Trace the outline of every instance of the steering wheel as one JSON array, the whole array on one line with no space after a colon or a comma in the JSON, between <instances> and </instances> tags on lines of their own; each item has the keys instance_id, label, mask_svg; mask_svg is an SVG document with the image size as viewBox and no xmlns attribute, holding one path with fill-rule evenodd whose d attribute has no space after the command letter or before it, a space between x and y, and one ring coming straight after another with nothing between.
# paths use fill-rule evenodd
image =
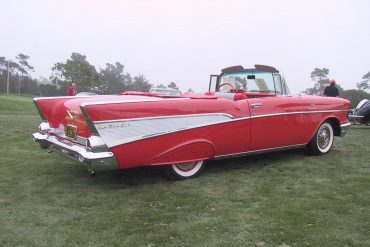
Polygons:
<instances>
[{"instance_id":1,"label":"steering wheel","mask_svg":"<svg viewBox=\"0 0 370 247\"><path fill-rule=\"evenodd\" d=\"M223 83L219 85L216 90L216 91L220 92L219 91L222 86L229 85L230 87L229 92L232 91L236 90L235 89L233 85L229 83Z\"/></svg>"}]
</instances>

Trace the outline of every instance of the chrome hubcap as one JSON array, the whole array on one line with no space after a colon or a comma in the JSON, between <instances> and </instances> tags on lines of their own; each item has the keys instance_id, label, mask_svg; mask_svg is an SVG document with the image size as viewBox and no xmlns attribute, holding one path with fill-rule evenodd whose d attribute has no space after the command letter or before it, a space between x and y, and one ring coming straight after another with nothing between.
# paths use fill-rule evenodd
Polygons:
<instances>
[{"instance_id":1,"label":"chrome hubcap","mask_svg":"<svg viewBox=\"0 0 370 247\"><path fill-rule=\"evenodd\" d=\"M328 127L327 126L323 126L320 130L318 134L318 144L320 149L323 149L327 148L330 142L330 137L331 139L330 132L330 131Z\"/></svg>"},{"instance_id":2,"label":"chrome hubcap","mask_svg":"<svg viewBox=\"0 0 370 247\"><path fill-rule=\"evenodd\" d=\"M195 167L197 164L197 162L187 162L189 163L184 163L176 164L175 166L180 170L185 172L190 171L195 168Z\"/></svg>"}]
</instances>

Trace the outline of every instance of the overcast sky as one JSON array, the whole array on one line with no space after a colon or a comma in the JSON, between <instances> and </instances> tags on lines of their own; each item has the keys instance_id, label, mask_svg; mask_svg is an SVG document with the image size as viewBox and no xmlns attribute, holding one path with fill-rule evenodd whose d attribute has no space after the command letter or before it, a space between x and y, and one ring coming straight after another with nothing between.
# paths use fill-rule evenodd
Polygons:
<instances>
[{"instance_id":1,"label":"overcast sky","mask_svg":"<svg viewBox=\"0 0 370 247\"><path fill-rule=\"evenodd\" d=\"M35 68L35 76L49 77L54 63L65 61L75 51L87 56L87 60L98 69L104 67L105 63L113 63L118 61L125 65L125 70L133 75L142 74L153 84L176 82L183 91L192 88L197 91L204 90L208 87L209 74L219 73L221 68L236 65L250 67L257 63L275 66L283 72L292 91L296 93L314 85L310 80L310 73L316 67L325 67L330 69L330 77L335 78L340 85L346 89L355 88L355 83L361 81L361 77L370 70L370 0L337 0L333 1L317 0L298 1L294 0L253 0L189 0L183 1L165 0L25 0L0 0L1 11L0 55L11 59L21 52L31 56L30 62Z\"/></svg>"}]
</instances>

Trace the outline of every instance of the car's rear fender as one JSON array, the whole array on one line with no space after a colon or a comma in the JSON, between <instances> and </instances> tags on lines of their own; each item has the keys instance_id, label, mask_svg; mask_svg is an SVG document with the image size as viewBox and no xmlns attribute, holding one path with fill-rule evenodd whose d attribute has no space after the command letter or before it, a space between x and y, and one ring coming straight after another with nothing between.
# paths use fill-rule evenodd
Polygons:
<instances>
[{"instance_id":1,"label":"car's rear fender","mask_svg":"<svg viewBox=\"0 0 370 247\"><path fill-rule=\"evenodd\" d=\"M56 133L54 134L60 135L57 133L64 133L66 129L66 124L71 124L78 127L78 131L77 135L82 138L88 138L91 136L91 132L87 125L85 121L86 116L82 116L81 110L79 104L77 104L66 106L68 100L74 99L85 98L89 96L76 97L72 96L66 97L54 97L34 98L34 102L39 113L43 121L49 123L50 129L54 129Z\"/></svg>"},{"instance_id":2,"label":"car's rear fender","mask_svg":"<svg viewBox=\"0 0 370 247\"><path fill-rule=\"evenodd\" d=\"M215 150L214 146L210 141L203 139L198 139L196 140L192 140L188 142L184 142L161 153L156 157L143 165L156 165L173 164L180 163L197 161L202 160L206 160L210 159L214 157L214 150Z\"/></svg>"}]
</instances>

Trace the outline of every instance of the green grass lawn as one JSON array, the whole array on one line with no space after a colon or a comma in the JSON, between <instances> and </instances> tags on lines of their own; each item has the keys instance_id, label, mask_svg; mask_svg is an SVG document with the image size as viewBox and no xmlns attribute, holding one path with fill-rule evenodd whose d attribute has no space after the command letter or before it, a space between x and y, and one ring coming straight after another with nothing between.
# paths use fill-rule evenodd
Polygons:
<instances>
[{"instance_id":1,"label":"green grass lawn","mask_svg":"<svg viewBox=\"0 0 370 247\"><path fill-rule=\"evenodd\" d=\"M54 154L48 154L31 141L31 134L37 130L40 119L30 97L0 96L0 246L211 246L370 246L370 127L354 126L343 139L336 138L334 148L328 155L317 157L307 155L305 150L296 150L242 158L208 162L208 168L199 178L185 181L171 182L165 179L159 169L147 168L124 171L99 171L96 177L91 177L83 166Z\"/></svg>"}]
</instances>

